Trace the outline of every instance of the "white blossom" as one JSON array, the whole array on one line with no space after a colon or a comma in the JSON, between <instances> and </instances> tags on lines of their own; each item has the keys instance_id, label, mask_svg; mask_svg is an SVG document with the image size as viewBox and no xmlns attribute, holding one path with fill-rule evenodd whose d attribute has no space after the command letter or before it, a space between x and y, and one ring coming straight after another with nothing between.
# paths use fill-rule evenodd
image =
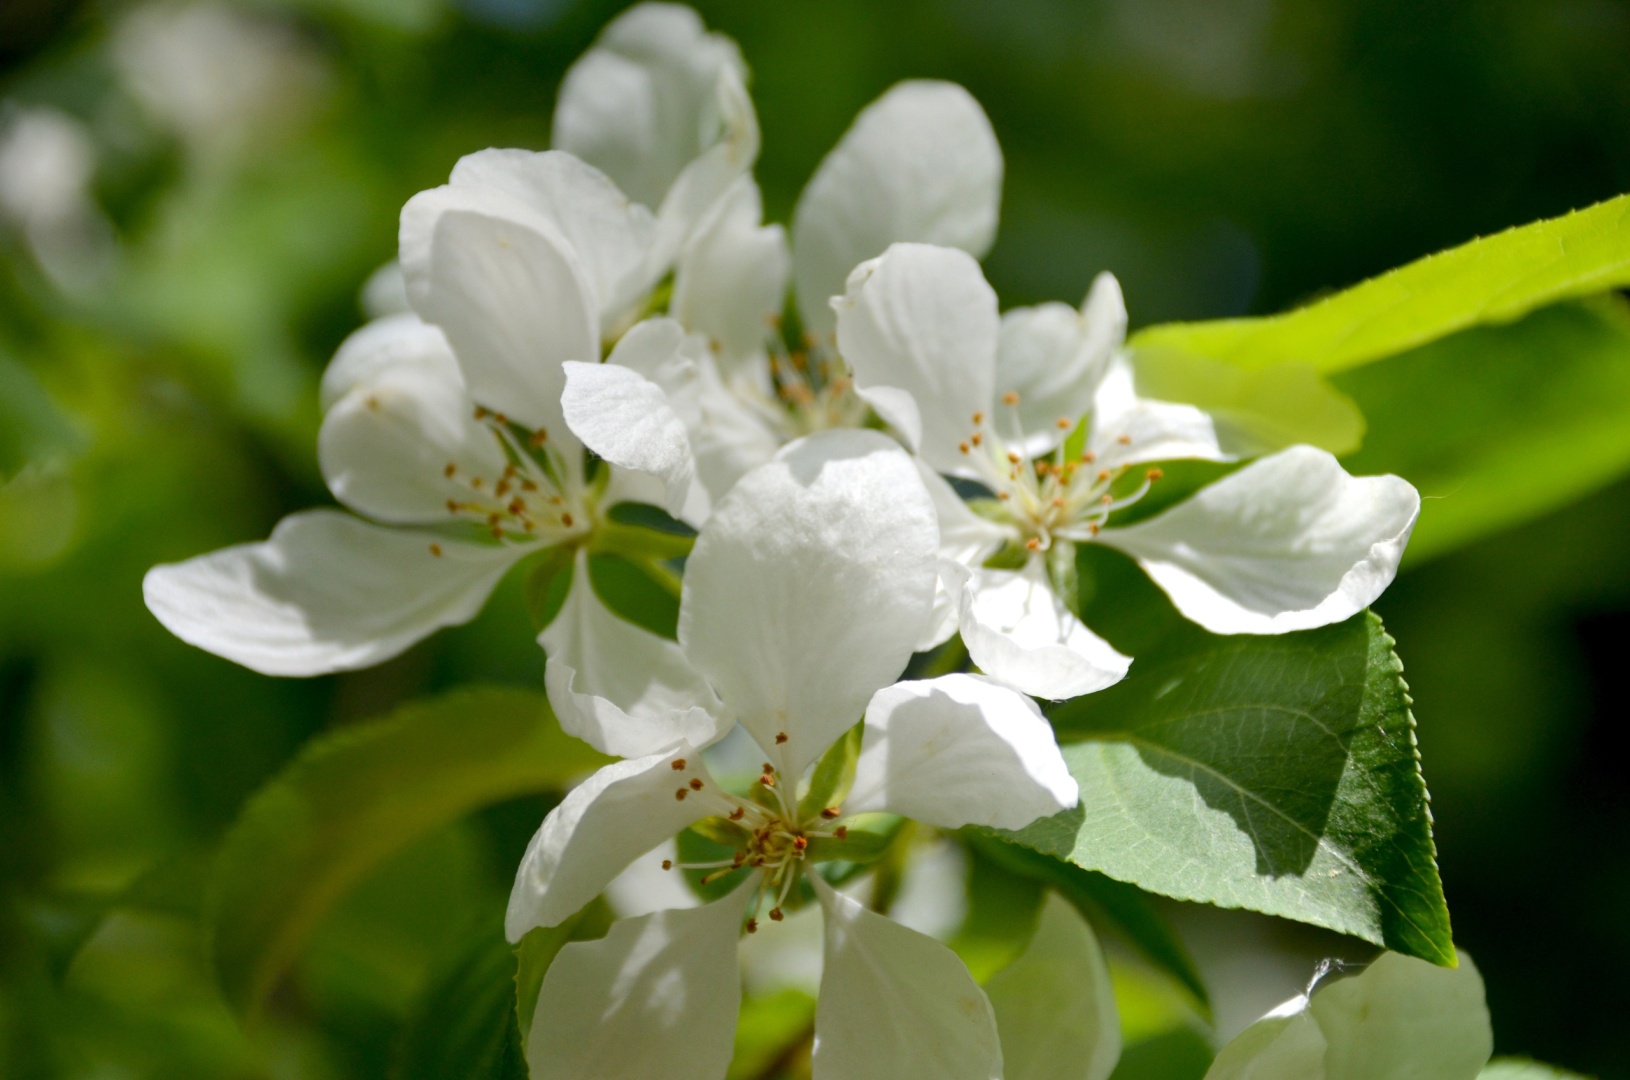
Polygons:
<instances>
[{"instance_id":1,"label":"white blossom","mask_svg":"<svg viewBox=\"0 0 1630 1080\"><path fill-rule=\"evenodd\" d=\"M728 1063L740 986L734 953L741 928L756 932L762 907L778 923L801 880L808 882L824 912L825 944L814 1063L816 1077L963 1077L992 1080L1002 1074L996 1012L961 962L944 945L877 914L829 885L811 864L843 856L851 831L884 812L951 829L971 824L1014 829L1074 805L1078 794L1046 721L1031 700L999 684L969 674L895 683L932 611L937 534L933 507L911 460L893 441L875 432L841 431L802 439L744 478L715 509L688 560L680 617L680 646L717 695L715 710L740 722L764 751L764 772L750 794L726 790L710 774L694 740L605 767L568 795L541 825L518 871L506 922L510 938L566 920L640 857L704 818L737 838L735 855L705 867L719 876L746 870L745 880L723 900L622 920L604 940L567 945L544 979L528 1049L534 1067L559 1077L719 1077ZM799 777L863 715L863 733L852 784L834 805L799 797Z\"/></svg>"},{"instance_id":2,"label":"white blossom","mask_svg":"<svg viewBox=\"0 0 1630 1080\"><path fill-rule=\"evenodd\" d=\"M1098 279L1080 314L1058 305L998 315L996 298L973 258L958 249L900 243L854 271L837 309L837 339L859 394L920 455L942 516L946 588L941 636L959 626L972 658L984 670L1031 694L1061 699L1101 689L1122 678L1131 662L1084 626L1055 586L1054 558L1073 559L1073 544L1101 543L1133 556L1187 618L1216 633L1280 633L1335 623L1363 609L1391 583L1419 510L1419 494L1397 476L1351 478L1329 453L1298 445L1244 466L1158 514L1127 525L1114 519L1144 497L1162 473L1150 463L1170 459L1225 460L1208 416L1195 408L1137 398L1129 365L1118 353L1127 319L1117 284L1107 275ZM971 480L989 492L973 512L933 472Z\"/></svg>"}]
</instances>

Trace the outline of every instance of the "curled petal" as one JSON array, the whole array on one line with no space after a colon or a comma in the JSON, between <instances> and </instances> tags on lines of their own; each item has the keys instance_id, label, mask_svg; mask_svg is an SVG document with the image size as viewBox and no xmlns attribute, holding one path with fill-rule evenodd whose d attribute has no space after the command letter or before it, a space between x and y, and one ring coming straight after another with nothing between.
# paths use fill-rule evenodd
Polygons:
<instances>
[{"instance_id":1,"label":"curled petal","mask_svg":"<svg viewBox=\"0 0 1630 1080\"><path fill-rule=\"evenodd\" d=\"M430 321L439 325L454 348L472 400L536 429L545 429L557 445L571 446L562 420L560 396L565 384L564 361L597 361L600 355L598 325L591 296L574 252L562 237L547 225L527 226L499 216L463 210L444 212L436 226L429 263L429 293L418 309Z\"/></svg>"},{"instance_id":2,"label":"curled petal","mask_svg":"<svg viewBox=\"0 0 1630 1080\"><path fill-rule=\"evenodd\" d=\"M509 941L517 941L534 927L557 925L595 897L636 858L701 818L729 812L734 806L723 798L694 749L682 742L665 752L616 762L600 769L570 793L546 818L532 839L518 869L509 902L505 926ZM699 789L689 786L692 779L701 782Z\"/></svg>"},{"instance_id":3,"label":"curled petal","mask_svg":"<svg viewBox=\"0 0 1630 1080\"><path fill-rule=\"evenodd\" d=\"M955 674L925 681L900 682L879 691L868 705L854 783L844 808L849 813L885 811L951 830L972 824L1015 830L1074 806L1080 794L1057 746L1052 728L1031 699L998 683L971 675Z\"/></svg>"},{"instance_id":4,"label":"curled petal","mask_svg":"<svg viewBox=\"0 0 1630 1080\"><path fill-rule=\"evenodd\" d=\"M308 676L366 667L396 655L439 628L466 622L476 614L500 578L527 549L451 541L424 532L375 526L342 512L319 510L293 514L279 523L267 541L230 547L180 563L153 567L144 578L143 591L148 608L177 638L267 675Z\"/></svg>"},{"instance_id":5,"label":"curled petal","mask_svg":"<svg viewBox=\"0 0 1630 1080\"><path fill-rule=\"evenodd\" d=\"M810 878L826 913L824 967L816 1013L815 1080L998 1080L1002 1075L1002 1055L992 1006L959 958L945 945L869 910L812 874Z\"/></svg>"},{"instance_id":6,"label":"curled petal","mask_svg":"<svg viewBox=\"0 0 1630 1080\"><path fill-rule=\"evenodd\" d=\"M818 335L829 333L834 324L827 300L842 291L849 271L897 242L918 242L959 248L981 258L993 243L997 228L1003 169L1002 154L990 124L978 102L959 85L934 81L907 81L896 85L862 111L834 149L823 160L800 197L793 220L794 275L800 309L806 328Z\"/></svg>"},{"instance_id":7,"label":"curled petal","mask_svg":"<svg viewBox=\"0 0 1630 1080\"><path fill-rule=\"evenodd\" d=\"M1091 410L1098 385L1124 338L1127 316L1118 281L1110 273L1099 274L1080 311L1058 302L1011 310L1001 318L996 380L998 393L1015 392L1019 398L1017 411L1024 452L1033 456L1048 452L1063 441L1069 430L1060 420L1075 421Z\"/></svg>"},{"instance_id":8,"label":"curled petal","mask_svg":"<svg viewBox=\"0 0 1630 1080\"><path fill-rule=\"evenodd\" d=\"M1308 1007L1328 1042L1325 1064L1326 1080L1403 1080L1428 1076L1438 1080L1474 1080L1494 1049L1482 978L1470 958L1461 952L1458 968L1448 969L1396 953L1384 952L1359 976L1335 981L1314 992Z\"/></svg>"},{"instance_id":9,"label":"curled petal","mask_svg":"<svg viewBox=\"0 0 1630 1080\"><path fill-rule=\"evenodd\" d=\"M649 474L663 482L666 508L675 515L683 511L696 468L686 427L660 387L631 368L614 363L602 364L566 362L566 385L561 404L568 426L589 449L618 468Z\"/></svg>"},{"instance_id":10,"label":"curled petal","mask_svg":"<svg viewBox=\"0 0 1630 1080\"><path fill-rule=\"evenodd\" d=\"M551 965L541 987L526 1052L531 1074L556 1080L604 1080L608 1077L673 1080L719 1080L729 1068L741 995L736 952L742 916L753 886L750 882L724 898L701 907L664 911L616 922L604 939L567 944Z\"/></svg>"},{"instance_id":11,"label":"curled petal","mask_svg":"<svg viewBox=\"0 0 1630 1080\"><path fill-rule=\"evenodd\" d=\"M999 320L996 297L973 258L958 249L920 244L895 244L883 256L857 267L849 277L846 295L836 303L838 345L853 373L857 392L900 432L907 444L940 472L956 473L967 468L958 446L972 434L974 413L988 409L993 398Z\"/></svg>"},{"instance_id":12,"label":"curled petal","mask_svg":"<svg viewBox=\"0 0 1630 1080\"><path fill-rule=\"evenodd\" d=\"M1089 630L1069 609L1064 600L1055 593L1040 558L1030 558L1023 570L968 569L942 560L941 574L957 582L960 594L959 625L971 658L987 674L1025 693L1048 699L1062 700L1103 689L1123 679L1132 661Z\"/></svg>"},{"instance_id":13,"label":"curled petal","mask_svg":"<svg viewBox=\"0 0 1630 1080\"><path fill-rule=\"evenodd\" d=\"M704 747L723 734L718 701L699 673L692 668L677 645L614 615L595 595L588 571L587 554L578 552L572 583L559 613L538 638L548 654L546 681L550 702L563 729L605 753L623 757L646 755L681 742Z\"/></svg>"},{"instance_id":14,"label":"curled petal","mask_svg":"<svg viewBox=\"0 0 1630 1080\"><path fill-rule=\"evenodd\" d=\"M657 225L648 209L632 201L600 170L566 152L487 149L461 158L451 175L450 186L478 191L489 198L489 207L498 205L489 193L502 193L548 221L570 245L588 281L603 327L613 323L653 285L650 268L651 252L657 241Z\"/></svg>"},{"instance_id":15,"label":"curled petal","mask_svg":"<svg viewBox=\"0 0 1630 1080\"><path fill-rule=\"evenodd\" d=\"M1119 1016L1103 953L1091 928L1075 907L1055 893L1047 894L1035 933L1024 954L990 980L985 987L996 1016L1004 1058L1004 1080L1107 1080L1120 1057L1121 1043Z\"/></svg>"},{"instance_id":16,"label":"curled petal","mask_svg":"<svg viewBox=\"0 0 1630 1080\"><path fill-rule=\"evenodd\" d=\"M352 509L377 520L392 523L435 523L448 519L448 503L470 499L469 479L480 476L490 483L500 476L508 463L495 434L473 416L472 406L450 354L442 354L438 361L404 362L380 367L356 382L326 413L319 433L318 456L324 477L335 497Z\"/></svg>"},{"instance_id":17,"label":"curled petal","mask_svg":"<svg viewBox=\"0 0 1630 1080\"><path fill-rule=\"evenodd\" d=\"M1098 539L1135 557L1185 616L1214 633L1281 633L1336 623L1369 606L1392 581L1420 508L1418 492L1396 476L1353 478L1326 452L1301 445L1260 460L1216 482L1163 513L1123 529L1106 529Z\"/></svg>"},{"instance_id":18,"label":"curled petal","mask_svg":"<svg viewBox=\"0 0 1630 1080\"><path fill-rule=\"evenodd\" d=\"M899 676L931 615L937 535L933 508L912 461L893 441L876 432L840 429L790 443L773 461L746 475L716 507L687 561L679 623L679 642L731 711L789 775L797 775L858 719L872 694Z\"/></svg>"},{"instance_id":19,"label":"curled petal","mask_svg":"<svg viewBox=\"0 0 1630 1080\"><path fill-rule=\"evenodd\" d=\"M451 372L452 378L461 382L456 360L443 334L411 313L398 313L374 319L349 335L342 343L324 373L320 385L320 404L325 412L351 388L382 371L405 366L420 365Z\"/></svg>"}]
</instances>

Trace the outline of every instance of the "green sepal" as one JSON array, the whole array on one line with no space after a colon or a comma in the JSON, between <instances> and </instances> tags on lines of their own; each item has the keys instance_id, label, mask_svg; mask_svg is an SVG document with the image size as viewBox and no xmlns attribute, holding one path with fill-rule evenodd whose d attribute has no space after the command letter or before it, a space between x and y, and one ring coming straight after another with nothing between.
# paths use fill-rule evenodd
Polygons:
<instances>
[{"instance_id":1,"label":"green sepal","mask_svg":"<svg viewBox=\"0 0 1630 1080\"><path fill-rule=\"evenodd\" d=\"M826 751L818 761L812 774L809 787L798 803L797 812L800 821L805 822L817 817L823 809L841 806L842 799L847 796L852 785L862 741L863 724L857 722Z\"/></svg>"},{"instance_id":2,"label":"green sepal","mask_svg":"<svg viewBox=\"0 0 1630 1080\"><path fill-rule=\"evenodd\" d=\"M867 864L877 861L897 839L907 820L896 815L883 813L866 813L843 819L848 834L843 838L820 836L810 838L804 859L811 863L842 861L857 864Z\"/></svg>"},{"instance_id":3,"label":"green sepal","mask_svg":"<svg viewBox=\"0 0 1630 1080\"><path fill-rule=\"evenodd\" d=\"M524 602L535 626L540 630L548 626L558 615L570 590L574 573L574 548L569 545L558 545L546 549L536 557L527 571L523 588Z\"/></svg>"}]
</instances>

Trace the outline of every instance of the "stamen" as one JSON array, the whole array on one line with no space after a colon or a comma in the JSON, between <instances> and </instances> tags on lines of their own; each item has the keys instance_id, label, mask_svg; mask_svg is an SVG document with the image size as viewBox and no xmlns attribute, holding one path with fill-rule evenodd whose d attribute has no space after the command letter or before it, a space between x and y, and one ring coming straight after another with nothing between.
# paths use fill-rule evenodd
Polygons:
<instances>
[{"instance_id":1,"label":"stamen","mask_svg":"<svg viewBox=\"0 0 1630 1080\"><path fill-rule=\"evenodd\" d=\"M561 513L561 522L564 527L571 528L574 523L574 519L570 513Z\"/></svg>"},{"instance_id":2,"label":"stamen","mask_svg":"<svg viewBox=\"0 0 1630 1080\"><path fill-rule=\"evenodd\" d=\"M841 809L834 807L828 807L821 810L820 816L829 820L837 818L841 813Z\"/></svg>"},{"instance_id":3,"label":"stamen","mask_svg":"<svg viewBox=\"0 0 1630 1080\"><path fill-rule=\"evenodd\" d=\"M1019 404L1020 400L1020 395L1015 391L1009 391L1003 394L1002 400L1004 404L1011 406L1015 406Z\"/></svg>"},{"instance_id":4,"label":"stamen","mask_svg":"<svg viewBox=\"0 0 1630 1080\"><path fill-rule=\"evenodd\" d=\"M668 859L663 859L661 865L662 869L665 871L671 871L674 865L673 861Z\"/></svg>"},{"instance_id":5,"label":"stamen","mask_svg":"<svg viewBox=\"0 0 1630 1080\"><path fill-rule=\"evenodd\" d=\"M688 788L683 788L683 787L676 790L675 797L677 801L684 801L690 792Z\"/></svg>"},{"instance_id":6,"label":"stamen","mask_svg":"<svg viewBox=\"0 0 1630 1080\"><path fill-rule=\"evenodd\" d=\"M690 790L701 791L704 785L702 780L698 778L692 778L689 783Z\"/></svg>"},{"instance_id":7,"label":"stamen","mask_svg":"<svg viewBox=\"0 0 1630 1080\"><path fill-rule=\"evenodd\" d=\"M1157 481L1163 478L1164 474L1162 469L1157 468L1151 468L1146 474L1146 479L1151 482Z\"/></svg>"},{"instance_id":8,"label":"stamen","mask_svg":"<svg viewBox=\"0 0 1630 1080\"><path fill-rule=\"evenodd\" d=\"M685 758L677 758L671 762L671 768L676 771L681 771L685 769L687 762Z\"/></svg>"},{"instance_id":9,"label":"stamen","mask_svg":"<svg viewBox=\"0 0 1630 1080\"><path fill-rule=\"evenodd\" d=\"M546 442L548 437L546 429L540 427L530 436L529 443L532 449L537 449L542 447Z\"/></svg>"},{"instance_id":10,"label":"stamen","mask_svg":"<svg viewBox=\"0 0 1630 1080\"><path fill-rule=\"evenodd\" d=\"M776 745L784 744L789 741L789 735L785 732L781 732L776 735L774 740Z\"/></svg>"},{"instance_id":11,"label":"stamen","mask_svg":"<svg viewBox=\"0 0 1630 1080\"><path fill-rule=\"evenodd\" d=\"M745 815L746 811L745 807L740 806L728 816L731 821L740 821Z\"/></svg>"},{"instance_id":12,"label":"stamen","mask_svg":"<svg viewBox=\"0 0 1630 1080\"><path fill-rule=\"evenodd\" d=\"M450 461L444 468L443 473L446 478L450 479L456 474L456 464Z\"/></svg>"},{"instance_id":13,"label":"stamen","mask_svg":"<svg viewBox=\"0 0 1630 1080\"><path fill-rule=\"evenodd\" d=\"M769 912L769 916L772 921L779 922L783 921L784 917L784 913L780 907L776 907Z\"/></svg>"},{"instance_id":14,"label":"stamen","mask_svg":"<svg viewBox=\"0 0 1630 1080\"><path fill-rule=\"evenodd\" d=\"M1061 430L1067 430L1074 424L1068 417L1061 417L1056 422L1056 426Z\"/></svg>"},{"instance_id":15,"label":"stamen","mask_svg":"<svg viewBox=\"0 0 1630 1080\"><path fill-rule=\"evenodd\" d=\"M749 918L745 925L746 932L750 934L757 932L758 926L757 920L754 918Z\"/></svg>"},{"instance_id":16,"label":"stamen","mask_svg":"<svg viewBox=\"0 0 1630 1080\"><path fill-rule=\"evenodd\" d=\"M848 833L848 826L839 825L834 831L834 836L841 841L847 839Z\"/></svg>"},{"instance_id":17,"label":"stamen","mask_svg":"<svg viewBox=\"0 0 1630 1080\"><path fill-rule=\"evenodd\" d=\"M1130 434L1122 434L1117 437L1116 442L1121 445L1130 445L1132 441Z\"/></svg>"},{"instance_id":18,"label":"stamen","mask_svg":"<svg viewBox=\"0 0 1630 1080\"><path fill-rule=\"evenodd\" d=\"M438 557L443 556L443 551L440 545L432 542L429 546L429 550L432 555Z\"/></svg>"}]
</instances>

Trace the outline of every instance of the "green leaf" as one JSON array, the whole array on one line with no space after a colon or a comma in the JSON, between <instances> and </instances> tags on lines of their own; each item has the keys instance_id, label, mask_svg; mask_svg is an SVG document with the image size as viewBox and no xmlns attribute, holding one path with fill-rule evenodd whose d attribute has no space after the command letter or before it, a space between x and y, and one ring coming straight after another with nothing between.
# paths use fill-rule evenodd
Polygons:
<instances>
[{"instance_id":1,"label":"green leaf","mask_svg":"<svg viewBox=\"0 0 1630 1080\"><path fill-rule=\"evenodd\" d=\"M535 626L541 629L552 623L564 604L574 577L574 549L567 545L557 545L542 552L526 572L523 592L527 610Z\"/></svg>"},{"instance_id":2,"label":"green leaf","mask_svg":"<svg viewBox=\"0 0 1630 1080\"><path fill-rule=\"evenodd\" d=\"M1145 1039L1126 1048L1110 1080L1202 1080L1212 1062L1213 1054L1204 1036L1192 1029L1184 1028Z\"/></svg>"},{"instance_id":3,"label":"green leaf","mask_svg":"<svg viewBox=\"0 0 1630 1080\"><path fill-rule=\"evenodd\" d=\"M401 708L386 719L342 730L316 740L250 800L224 842L210 884L207 913L216 972L229 1001L241 1012L251 1015L331 906L384 859L431 830L483 806L525 794L558 788L609 759L559 731L542 693L507 688L466 689Z\"/></svg>"},{"instance_id":4,"label":"green leaf","mask_svg":"<svg viewBox=\"0 0 1630 1080\"><path fill-rule=\"evenodd\" d=\"M1630 282L1630 196L1622 196L1581 211L1507 230L1416 261L1299 309L1277 316L1155 326L1136 334L1131 342L1139 348L1160 346L1218 359L1250 369L1291 361L1309 364L1319 372L1336 372L1390 356L1475 325L1509 322L1550 303L1611 291Z\"/></svg>"},{"instance_id":5,"label":"green leaf","mask_svg":"<svg viewBox=\"0 0 1630 1080\"><path fill-rule=\"evenodd\" d=\"M502 927L496 923L484 931L452 969L429 987L400 1031L393 1057L391 1080L525 1080L528 1075L515 1018L514 954L504 939Z\"/></svg>"},{"instance_id":6,"label":"green leaf","mask_svg":"<svg viewBox=\"0 0 1630 1080\"><path fill-rule=\"evenodd\" d=\"M610 909L600 897L578 912L555 927L537 927L527 933L513 951L514 1010L520 1045L524 1048L532 1026L543 979L562 948L571 941L603 936L613 919Z\"/></svg>"},{"instance_id":7,"label":"green leaf","mask_svg":"<svg viewBox=\"0 0 1630 1080\"><path fill-rule=\"evenodd\" d=\"M1365 433L1365 417L1356 404L1307 364L1290 362L1252 370L1202 355L1153 345L1137 349L1135 367L1138 392L1145 397L1192 404L1212 414L1227 449L1243 456L1255 456L1298 444L1314 445L1341 456L1358 448Z\"/></svg>"},{"instance_id":8,"label":"green leaf","mask_svg":"<svg viewBox=\"0 0 1630 1080\"><path fill-rule=\"evenodd\" d=\"M1433 845L1427 792L1420 773L1410 702L1391 640L1373 614L1363 613L1335 626L1280 636L1216 637L1192 628L1167 636L1167 647L1138 655L1128 679L1106 691L1071 701L1053 712L1066 760L1081 789L1081 806L1008 836L1021 844L1156 893L1226 907L1240 907L1322 926L1446 966L1456 963Z\"/></svg>"},{"instance_id":9,"label":"green leaf","mask_svg":"<svg viewBox=\"0 0 1630 1080\"><path fill-rule=\"evenodd\" d=\"M1394 472L1413 482L1426 500L1407 553L1412 564L1567 504L1630 471L1630 308L1616 297L1545 308L1508 327L1475 329L1340 377L1339 384L1361 404L1372 423L1364 448L1344 463L1355 474Z\"/></svg>"},{"instance_id":10,"label":"green leaf","mask_svg":"<svg viewBox=\"0 0 1630 1080\"><path fill-rule=\"evenodd\" d=\"M589 575L596 595L614 612L641 627L670 640L676 639L679 607L677 579L657 565L641 564L618 555L596 553L589 556Z\"/></svg>"},{"instance_id":11,"label":"green leaf","mask_svg":"<svg viewBox=\"0 0 1630 1080\"><path fill-rule=\"evenodd\" d=\"M964 830L971 847L980 855L1010 872L1053 887L1080 910L1098 929L1113 929L1158 969L1169 974L1192 996L1202 1016L1209 1016L1210 1002L1205 983L1185 945L1141 890L1125 883L1025 847L970 830Z\"/></svg>"},{"instance_id":12,"label":"green leaf","mask_svg":"<svg viewBox=\"0 0 1630 1080\"><path fill-rule=\"evenodd\" d=\"M1492 1060L1479 1074L1479 1080L1585 1080L1578 1074L1523 1059L1510 1058Z\"/></svg>"}]
</instances>

